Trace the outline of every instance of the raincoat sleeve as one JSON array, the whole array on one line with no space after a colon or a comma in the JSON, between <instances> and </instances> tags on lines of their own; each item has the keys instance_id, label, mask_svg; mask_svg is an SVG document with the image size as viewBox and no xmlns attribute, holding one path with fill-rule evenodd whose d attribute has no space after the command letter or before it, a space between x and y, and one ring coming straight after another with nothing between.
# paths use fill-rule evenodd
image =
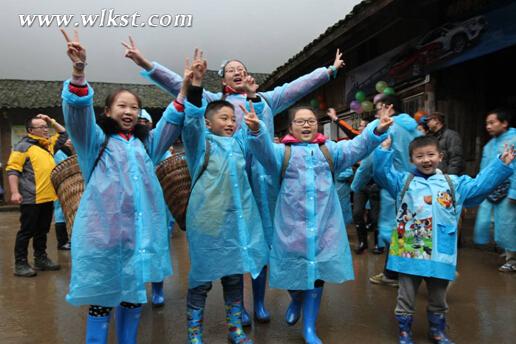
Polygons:
<instances>
[{"instance_id":1,"label":"raincoat sleeve","mask_svg":"<svg viewBox=\"0 0 516 344\"><path fill-rule=\"evenodd\" d=\"M160 88L166 92L174 96L178 95L180 91L183 79L183 77L167 68L156 62L153 62L153 67L150 71L144 70L140 71L140 75ZM208 102L221 98L221 93L214 93L204 90L203 95Z\"/></svg>"},{"instance_id":2,"label":"raincoat sleeve","mask_svg":"<svg viewBox=\"0 0 516 344\"><path fill-rule=\"evenodd\" d=\"M360 165L355 174L355 176L351 185L351 190L354 192L358 192L364 189L365 187L373 177L373 155L375 154L370 154L369 156L361 161Z\"/></svg>"},{"instance_id":3,"label":"raincoat sleeve","mask_svg":"<svg viewBox=\"0 0 516 344\"><path fill-rule=\"evenodd\" d=\"M373 132L376 127L367 127L361 134L351 140L345 140L334 143L328 145L333 156L335 169L335 172L338 173L344 169L350 167L358 161L365 158L369 154L382 142L387 138L387 134L378 135Z\"/></svg>"},{"instance_id":4,"label":"raincoat sleeve","mask_svg":"<svg viewBox=\"0 0 516 344\"><path fill-rule=\"evenodd\" d=\"M202 106L198 107L185 100L184 107L185 105L184 118L184 127L182 133L185 153L192 180L195 180L200 167L203 165L206 152L206 131L204 113L207 105L206 100L203 99Z\"/></svg>"},{"instance_id":5,"label":"raincoat sleeve","mask_svg":"<svg viewBox=\"0 0 516 344\"><path fill-rule=\"evenodd\" d=\"M93 98L94 92L92 87L87 83L88 93L86 96L79 96L69 91L69 87L70 79L64 83L62 94L63 101L62 105L67 132L71 139L79 158L79 163L84 179L89 180L93 167L93 165L99 153L101 147L105 139L105 135L101 128L96 124L93 103Z\"/></svg>"},{"instance_id":6,"label":"raincoat sleeve","mask_svg":"<svg viewBox=\"0 0 516 344\"><path fill-rule=\"evenodd\" d=\"M465 175L458 178L456 194L460 198L456 201L463 203L467 203L469 207L474 203L479 204L499 185L504 182L508 178L514 175L514 163L507 165L497 157L489 164L474 178Z\"/></svg>"},{"instance_id":7,"label":"raincoat sleeve","mask_svg":"<svg viewBox=\"0 0 516 344\"><path fill-rule=\"evenodd\" d=\"M291 106L305 96L326 83L331 79L327 67L321 67L308 74L305 75L289 83L277 87L270 91L264 92L259 92L260 96L263 96L270 107L274 116L280 113Z\"/></svg>"},{"instance_id":8,"label":"raincoat sleeve","mask_svg":"<svg viewBox=\"0 0 516 344\"><path fill-rule=\"evenodd\" d=\"M248 131L247 140L250 151L262 165L267 172L269 174L273 176L279 176L281 170L285 149L284 144L274 144L264 123L260 120L260 128L258 132Z\"/></svg>"},{"instance_id":9,"label":"raincoat sleeve","mask_svg":"<svg viewBox=\"0 0 516 344\"><path fill-rule=\"evenodd\" d=\"M159 163L169 148L176 140L180 136L184 121L184 113L177 111L172 101L166 109L161 118L158 122L155 129L150 132L147 147L150 157L155 165Z\"/></svg>"},{"instance_id":10,"label":"raincoat sleeve","mask_svg":"<svg viewBox=\"0 0 516 344\"><path fill-rule=\"evenodd\" d=\"M336 180L340 182L346 183L350 183L353 178L353 170L351 167L346 169L337 175Z\"/></svg>"},{"instance_id":11,"label":"raincoat sleeve","mask_svg":"<svg viewBox=\"0 0 516 344\"><path fill-rule=\"evenodd\" d=\"M386 150L382 148L375 149L373 156L375 163L373 169L374 177L375 181L383 188L385 188L394 199L397 199L398 195L401 191L404 185L404 182L408 174L407 172L401 172L395 169L393 163L393 159L394 153L392 149Z\"/></svg>"}]
</instances>

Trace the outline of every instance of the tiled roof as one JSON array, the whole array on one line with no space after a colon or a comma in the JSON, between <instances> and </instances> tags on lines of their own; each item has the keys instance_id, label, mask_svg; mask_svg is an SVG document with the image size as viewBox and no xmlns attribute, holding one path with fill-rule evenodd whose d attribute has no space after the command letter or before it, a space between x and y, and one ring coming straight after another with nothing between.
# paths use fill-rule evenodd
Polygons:
<instances>
[{"instance_id":1,"label":"tiled roof","mask_svg":"<svg viewBox=\"0 0 516 344\"><path fill-rule=\"evenodd\" d=\"M0 108L38 108L61 107L61 93L63 81L16 80L8 79L4 79L0 81ZM132 90L141 97L144 107L149 108L164 108L174 98L154 85L113 83L101 82L92 82L91 85L95 89L94 106L102 107L105 99L112 90L118 88L126 88ZM221 90L221 83L216 71L208 71L203 84L205 88L216 93ZM259 84L267 77L267 74L252 74Z\"/></svg>"}]
</instances>

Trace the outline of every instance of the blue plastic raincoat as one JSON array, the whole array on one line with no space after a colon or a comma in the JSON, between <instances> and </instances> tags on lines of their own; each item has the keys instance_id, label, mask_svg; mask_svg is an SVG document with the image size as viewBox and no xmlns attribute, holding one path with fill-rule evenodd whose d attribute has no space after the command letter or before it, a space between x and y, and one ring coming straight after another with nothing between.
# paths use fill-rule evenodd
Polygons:
<instances>
[{"instance_id":1,"label":"blue plastic raincoat","mask_svg":"<svg viewBox=\"0 0 516 344\"><path fill-rule=\"evenodd\" d=\"M466 202L484 197L513 173L512 167L504 164L500 159L495 159L474 179L468 176L461 176L449 175L455 190L455 205L452 197L452 193L444 175L439 171L427 179L416 175L412 181L402 200L397 200L399 205L395 219L397 225L390 230L392 235L387 268L391 270L413 275L453 280L455 278L457 255L457 227L463 205ZM377 149L374 154L375 164L374 172L375 178L383 185L393 198L399 198L408 177L409 172L399 172L393 165L394 154L392 150Z\"/></svg>"},{"instance_id":2,"label":"blue plastic raincoat","mask_svg":"<svg viewBox=\"0 0 516 344\"><path fill-rule=\"evenodd\" d=\"M336 177L336 187L342 212L343 214L344 222L346 225L353 222L352 215L351 203L350 199L351 189L350 184L353 177L353 170L351 167L346 169L340 173Z\"/></svg>"},{"instance_id":3,"label":"blue plastic raincoat","mask_svg":"<svg viewBox=\"0 0 516 344\"><path fill-rule=\"evenodd\" d=\"M106 135L96 123L93 105L93 89L88 84L88 96L79 97L69 91L69 81L66 81L62 92L64 116L67 130L78 155L79 165L85 181L85 189L74 222L72 236L72 273L67 301L74 305L87 305L116 306L121 302L146 303L145 282L158 282L173 273L168 248L168 237L165 215L165 206L160 185L153 167L180 134L183 118L167 109L145 143L134 137L127 140L119 135L111 135L106 148L94 170L93 166Z\"/></svg>"},{"instance_id":4,"label":"blue plastic raincoat","mask_svg":"<svg viewBox=\"0 0 516 344\"><path fill-rule=\"evenodd\" d=\"M57 201L54 201L54 222L57 223L64 223L66 222L62 208L59 200L55 200ZM57 165L68 157L63 151L59 150L54 154L54 160L56 164Z\"/></svg>"},{"instance_id":5,"label":"blue plastic raincoat","mask_svg":"<svg viewBox=\"0 0 516 344\"><path fill-rule=\"evenodd\" d=\"M403 113L392 117L394 122L389 129L388 133L392 140L391 148L393 151L393 165L396 170L402 172L407 172L413 170L413 166L410 161L409 148L410 141L422 134L417 129L417 122L408 114ZM381 188L380 193L380 207L378 223L379 239L379 247L382 247L390 242L391 232L396 225L395 219L396 213L395 201L387 190L384 190L382 185L378 183ZM355 178L360 181L366 184L370 180L367 178L363 178L361 174L373 175L372 168L378 162L373 159L371 164L367 164L357 170ZM368 125L377 126L378 119ZM359 188L364 187L357 183L355 187Z\"/></svg>"},{"instance_id":6,"label":"blue plastic raincoat","mask_svg":"<svg viewBox=\"0 0 516 344\"><path fill-rule=\"evenodd\" d=\"M193 288L203 283L215 280L228 275L250 273L255 278L267 263L269 249L266 243L259 213L249 182L246 170L247 145L245 141L245 130L240 130L232 137L217 136L206 129L204 115L206 103L203 99L203 106L199 108L186 101L184 129L182 134L188 166L193 181L193 185L186 213L186 222L190 261L189 287ZM206 151L206 139L210 142L209 160L206 169L201 173L204 164ZM261 107L256 104L255 110L260 113Z\"/></svg>"},{"instance_id":7,"label":"blue plastic raincoat","mask_svg":"<svg viewBox=\"0 0 516 344\"><path fill-rule=\"evenodd\" d=\"M312 290L317 279L335 283L341 283L354 278L350 249L343 217L336 189L328 163L317 143L300 143L291 144L291 154L280 189L274 217L274 230L270 260L270 287L275 288L298 290ZM373 133L374 127L369 127L360 135L349 141L341 141L337 143L329 141L325 143L333 159L335 171L337 174L349 167L372 151L376 146L386 138L386 134L380 136ZM271 175L279 179L281 172L285 151L285 144L273 144L262 123L260 132L248 134L250 147L253 153Z\"/></svg>"},{"instance_id":8,"label":"blue plastic raincoat","mask_svg":"<svg viewBox=\"0 0 516 344\"><path fill-rule=\"evenodd\" d=\"M516 172L510 180L510 185L507 197L497 204L494 204L486 200L482 202L478 210L474 231L474 241L479 244L487 244L490 240L490 231L492 214L494 217L494 239L498 246L510 251L516 252ZM504 144L512 145L516 145L516 128L509 128L509 130L498 137L493 138L484 146L480 169L483 170L492 161L497 159L497 155L502 153L504 148ZM516 163L513 163L513 168L515 168Z\"/></svg>"},{"instance_id":9,"label":"blue plastic raincoat","mask_svg":"<svg viewBox=\"0 0 516 344\"><path fill-rule=\"evenodd\" d=\"M330 77L327 68L322 67L291 82L277 87L270 91L257 93L265 102L263 110L258 116L265 124L272 140L274 133L274 117L290 107L300 99L312 92L329 81ZM271 244L273 228L273 217L277 195L279 188L278 181L266 173L263 167L255 158L251 157L251 161L248 165L248 172L252 189L260 212L267 242ZM178 94L182 83L182 77L176 73L155 62L151 71L142 71L140 74L174 96ZM234 105L237 122L237 128L246 126L242 119L244 115L239 105L246 106L246 96L242 94L228 94L223 98ZM216 93L204 90L204 98L209 102L222 99L224 95L220 92Z\"/></svg>"}]
</instances>

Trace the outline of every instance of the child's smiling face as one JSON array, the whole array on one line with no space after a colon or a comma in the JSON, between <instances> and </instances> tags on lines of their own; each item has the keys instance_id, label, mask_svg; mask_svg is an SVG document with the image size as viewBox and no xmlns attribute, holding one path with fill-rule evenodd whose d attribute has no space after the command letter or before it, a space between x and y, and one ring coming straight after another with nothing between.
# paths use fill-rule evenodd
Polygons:
<instances>
[{"instance_id":1,"label":"child's smiling face","mask_svg":"<svg viewBox=\"0 0 516 344\"><path fill-rule=\"evenodd\" d=\"M112 118L118 125L120 129L125 132L131 131L135 126L137 122L138 117L140 110L139 103L136 97L132 94L128 92L124 91L118 94L111 105L105 109L106 116Z\"/></svg>"},{"instance_id":2,"label":"child's smiling face","mask_svg":"<svg viewBox=\"0 0 516 344\"><path fill-rule=\"evenodd\" d=\"M411 154L411 160L419 171L426 175L431 175L435 173L437 168L439 164L443 158L443 154L439 150L436 145L427 145L415 148L414 148Z\"/></svg>"},{"instance_id":3,"label":"child's smiling face","mask_svg":"<svg viewBox=\"0 0 516 344\"><path fill-rule=\"evenodd\" d=\"M206 127L213 133L218 136L222 136L229 137L233 136L236 128L236 118L234 114L234 110L230 107L224 106L206 118Z\"/></svg>"},{"instance_id":4,"label":"child's smiling face","mask_svg":"<svg viewBox=\"0 0 516 344\"><path fill-rule=\"evenodd\" d=\"M317 134L318 124L317 119L315 115L312 110L306 109L301 109L296 112L292 121L289 128L289 133L297 139L303 142L312 142L315 138Z\"/></svg>"}]
</instances>

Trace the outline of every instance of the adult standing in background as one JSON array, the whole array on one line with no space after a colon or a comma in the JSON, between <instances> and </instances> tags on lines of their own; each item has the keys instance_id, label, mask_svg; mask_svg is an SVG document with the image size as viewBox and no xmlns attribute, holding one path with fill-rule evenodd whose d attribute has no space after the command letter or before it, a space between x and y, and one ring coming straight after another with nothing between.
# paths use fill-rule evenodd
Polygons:
<instances>
[{"instance_id":1,"label":"adult standing in background","mask_svg":"<svg viewBox=\"0 0 516 344\"><path fill-rule=\"evenodd\" d=\"M27 135L16 144L10 155L6 169L11 193L11 203L20 204L21 214L20 218L21 226L16 236L15 251L15 264L14 275L24 277L31 277L36 275L36 271L30 266L27 259L29 240L33 238L34 258L35 256L34 266L35 270L59 270L60 266L48 259L46 251L47 234L50 228L53 212L53 203L57 198L54 188L51 182L50 175L55 165L53 154L66 142L68 137L65 128L47 115L40 114L34 117L29 118L26 122ZM58 133L50 137L49 131L49 126L53 126Z\"/></svg>"},{"instance_id":2,"label":"adult standing in background","mask_svg":"<svg viewBox=\"0 0 516 344\"><path fill-rule=\"evenodd\" d=\"M438 140L441 151L444 155L443 159L438 167L443 173L451 175L462 175L464 172L464 164L462 142L461 138L458 132L450 129L445 126L445 117L443 113L439 112L434 112L427 116L426 123L429 129L428 135L436 137Z\"/></svg>"}]
</instances>

